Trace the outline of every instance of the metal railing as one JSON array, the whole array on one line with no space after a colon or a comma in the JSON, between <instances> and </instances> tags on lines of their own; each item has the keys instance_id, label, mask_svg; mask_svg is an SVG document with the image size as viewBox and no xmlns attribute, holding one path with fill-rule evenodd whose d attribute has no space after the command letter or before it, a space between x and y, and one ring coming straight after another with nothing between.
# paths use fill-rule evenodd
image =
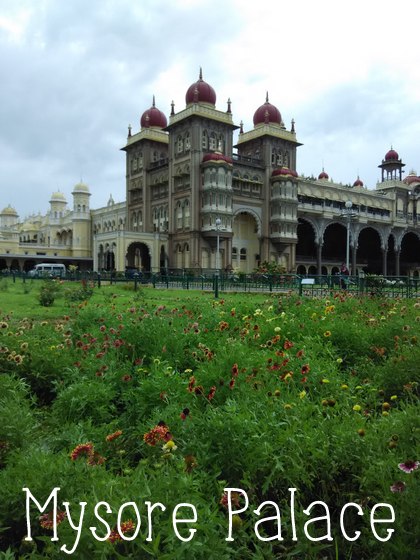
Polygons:
<instances>
[{"instance_id":1,"label":"metal railing","mask_svg":"<svg viewBox=\"0 0 420 560\"><path fill-rule=\"evenodd\" d=\"M319 297L324 297L336 292L341 291L361 296L372 296L392 298L400 297L405 298L420 297L420 278L411 276L389 276L371 275L349 276L337 274L333 275L310 275L306 276L295 274L231 274L209 272L198 275L177 272L169 273L141 273L127 274L123 272L98 272L78 271L57 278L70 282L76 282L87 281L99 288L104 284L113 285L124 283L133 285L134 290L138 290L140 286L147 285L157 289L176 289L209 291L214 292L216 297L222 292L245 292L294 293L302 296ZM30 277L26 272L14 272L2 272L0 278L9 278L13 282L36 282L52 276Z\"/></svg>"}]
</instances>

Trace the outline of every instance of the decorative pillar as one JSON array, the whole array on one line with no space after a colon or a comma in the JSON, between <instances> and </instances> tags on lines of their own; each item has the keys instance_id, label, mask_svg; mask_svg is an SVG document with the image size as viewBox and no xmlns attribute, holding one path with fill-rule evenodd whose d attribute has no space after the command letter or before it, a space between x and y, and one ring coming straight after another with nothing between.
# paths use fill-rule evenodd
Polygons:
<instances>
[{"instance_id":1,"label":"decorative pillar","mask_svg":"<svg viewBox=\"0 0 420 560\"><path fill-rule=\"evenodd\" d=\"M399 276L400 274L400 249L399 249L395 251L395 272L396 276Z\"/></svg>"},{"instance_id":2,"label":"decorative pillar","mask_svg":"<svg viewBox=\"0 0 420 560\"><path fill-rule=\"evenodd\" d=\"M356 275L357 269L357 249L354 245L352 248L352 258L351 273L352 275Z\"/></svg>"},{"instance_id":3,"label":"decorative pillar","mask_svg":"<svg viewBox=\"0 0 420 560\"><path fill-rule=\"evenodd\" d=\"M323 246L321 242L319 242L316 244L317 248L317 274L320 275L322 274L322 246Z\"/></svg>"},{"instance_id":4,"label":"decorative pillar","mask_svg":"<svg viewBox=\"0 0 420 560\"><path fill-rule=\"evenodd\" d=\"M382 274L383 276L387 276L387 249L382 249Z\"/></svg>"}]
</instances>

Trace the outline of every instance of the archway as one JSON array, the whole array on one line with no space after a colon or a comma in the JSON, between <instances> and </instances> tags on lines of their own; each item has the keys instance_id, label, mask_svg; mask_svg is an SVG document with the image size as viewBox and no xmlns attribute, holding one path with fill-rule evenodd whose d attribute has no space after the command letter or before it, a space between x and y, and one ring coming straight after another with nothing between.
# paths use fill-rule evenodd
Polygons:
<instances>
[{"instance_id":1,"label":"archway","mask_svg":"<svg viewBox=\"0 0 420 560\"><path fill-rule=\"evenodd\" d=\"M371 227L366 227L359 233L358 240L357 260L363 267L364 271L373 274L382 274L383 270L382 263L382 259L381 240L378 231Z\"/></svg>"},{"instance_id":2,"label":"archway","mask_svg":"<svg viewBox=\"0 0 420 560\"><path fill-rule=\"evenodd\" d=\"M339 223L334 222L328 225L324 233L324 241L322 251L322 259L328 262L345 262L346 258L346 254L347 234L346 227Z\"/></svg>"},{"instance_id":3,"label":"archway","mask_svg":"<svg viewBox=\"0 0 420 560\"><path fill-rule=\"evenodd\" d=\"M316 255L315 232L311 224L307 221L299 217L297 229L297 233L298 241L296 247L296 260L316 260Z\"/></svg>"},{"instance_id":4,"label":"archway","mask_svg":"<svg viewBox=\"0 0 420 560\"><path fill-rule=\"evenodd\" d=\"M400 275L408 275L420 267L420 241L419 237L416 233L412 232L407 232L404 236L401 243L400 262Z\"/></svg>"},{"instance_id":5,"label":"archway","mask_svg":"<svg viewBox=\"0 0 420 560\"><path fill-rule=\"evenodd\" d=\"M130 268L135 268L144 272L151 272L151 258L149 248L145 243L136 242L129 245L126 256L126 266Z\"/></svg>"},{"instance_id":6,"label":"archway","mask_svg":"<svg viewBox=\"0 0 420 560\"><path fill-rule=\"evenodd\" d=\"M246 211L242 211L234 217L233 226L232 251L232 265L233 269L241 272L248 273L252 272L259 264L259 260L260 246L258 234L258 224L254 215Z\"/></svg>"}]
</instances>

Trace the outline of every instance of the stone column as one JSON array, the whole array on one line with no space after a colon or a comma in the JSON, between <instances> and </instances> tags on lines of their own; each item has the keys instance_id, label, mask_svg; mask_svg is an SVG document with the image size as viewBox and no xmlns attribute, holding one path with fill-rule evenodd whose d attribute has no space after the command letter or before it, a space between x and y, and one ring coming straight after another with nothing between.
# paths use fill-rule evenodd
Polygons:
<instances>
[{"instance_id":1,"label":"stone column","mask_svg":"<svg viewBox=\"0 0 420 560\"><path fill-rule=\"evenodd\" d=\"M383 276L387 276L387 249L382 249L382 272Z\"/></svg>"},{"instance_id":2,"label":"stone column","mask_svg":"<svg viewBox=\"0 0 420 560\"><path fill-rule=\"evenodd\" d=\"M317 274L320 275L322 274L322 243L318 242L316 245L317 249Z\"/></svg>"},{"instance_id":3,"label":"stone column","mask_svg":"<svg viewBox=\"0 0 420 560\"><path fill-rule=\"evenodd\" d=\"M353 246L352 248L351 261L352 262L351 267L351 274L355 276L356 275L357 267L357 248Z\"/></svg>"},{"instance_id":4,"label":"stone column","mask_svg":"<svg viewBox=\"0 0 420 560\"><path fill-rule=\"evenodd\" d=\"M395 272L396 276L399 276L400 274L400 249L399 249L395 251Z\"/></svg>"}]
</instances>

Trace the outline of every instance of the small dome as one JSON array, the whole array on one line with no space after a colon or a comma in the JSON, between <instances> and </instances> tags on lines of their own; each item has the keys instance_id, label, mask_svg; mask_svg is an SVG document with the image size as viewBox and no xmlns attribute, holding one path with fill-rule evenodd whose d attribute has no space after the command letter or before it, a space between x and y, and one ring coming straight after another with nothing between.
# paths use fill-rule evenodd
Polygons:
<instances>
[{"instance_id":1,"label":"small dome","mask_svg":"<svg viewBox=\"0 0 420 560\"><path fill-rule=\"evenodd\" d=\"M410 185L416 183L420 183L420 177L417 176L415 171L412 171L411 173L404 178L403 183Z\"/></svg>"},{"instance_id":2,"label":"small dome","mask_svg":"<svg viewBox=\"0 0 420 560\"><path fill-rule=\"evenodd\" d=\"M273 169L272 176L272 177L277 176L289 176L298 177L298 176L297 172L290 169L286 167L282 167L274 170Z\"/></svg>"},{"instance_id":3,"label":"small dome","mask_svg":"<svg viewBox=\"0 0 420 560\"><path fill-rule=\"evenodd\" d=\"M141 128L165 128L167 125L167 119L164 113L158 109L155 105L155 98L153 95L153 103L151 108L145 111L141 117L140 124Z\"/></svg>"},{"instance_id":4,"label":"small dome","mask_svg":"<svg viewBox=\"0 0 420 560\"><path fill-rule=\"evenodd\" d=\"M226 156L219 152L212 152L214 153L209 153L205 154L202 161L203 163L211 161L225 162L226 163L231 164L233 163L232 159L228 156Z\"/></svg>"},{"instance_id":5,"label":"small dome","mask_svg":"<svg viewBox=\"0 0 420 560\"><path fill-rule=\"evenodd\" d=\"M329 179L329 175L324 171L324 168L320 174L319 173L318 180L327 180Z\"/></svg>"},{"instance_id":6,"label":"small dome","mask_svg":"<svg viewBox=\"0 0 420 560\"><path fill-rule=\"evenodd\" d=\"M214 89L207 83L203 80L202 75L202 71L200 67L199 80L191 85L188 89L186 93L186 104L188 105L194 103L206 103L215 106L216 102L216 94Z\"/></svg>"},{"instance_id":7,"label":"small dome","mask_svg":"<svg viewBox=\"0 0 420 560\"><path fill-rule=\"evenodd\" d=\"M399 159L399 155L395 150L391 148L386 154L384 159L386 160L384 161L398 161Z\"/></svg>"},{"instance_id":8,"label":"small dome","mask_svg":"<svg viewBox=\"0 0 420 560\"><path fill-rule=\"evenodd\" d=\"M0 215L17 216L19 216L18 215L15 209L9 205L5 208L4 208L0 214Z\"/></svg>"},{"instance_id":9,"label":"small dome","mask_svg":"<svg viewBox=\"0 0 420 560\"><path fill-rule=\"evenodd\" d=\"M363 187L364 185L363 181L358 177L356 181L353 183L353 187Z\"/></svg>"},{"instance_id":10,"label":"small dome","mask_svg":"<svg viewBox=\"0 0 420 560\"><path fill-rule=\"evenodd\" d=\"M53 192L51 196L50 202L62 202L67 203L66 198L64 194L58 191L59 192Z\"/></svg>"},{"instance_id":11,"label":"small dome","mask_svg":"<svg viewBox=\"0 0 420 560\"><path fill-rule=\"evenodd\" d=\"M77 183L74 187L72 194L79 193L90 194L89 186L82 182L79 183Z\"/></svg>"},{"instance_id":12,"label":"small dome","mask_svg":"<svg viewBox=\"0 0 420 560\"><path fill-rule=\"evenodd\" d=\"M267 123L272 123L282 125L282 120L280 112L275 106L269 103L268 94L267 92L266 98L266 102L257 109L254 114L253 120L254 126L261 124Z\"/></svg>"}]
</instances>

